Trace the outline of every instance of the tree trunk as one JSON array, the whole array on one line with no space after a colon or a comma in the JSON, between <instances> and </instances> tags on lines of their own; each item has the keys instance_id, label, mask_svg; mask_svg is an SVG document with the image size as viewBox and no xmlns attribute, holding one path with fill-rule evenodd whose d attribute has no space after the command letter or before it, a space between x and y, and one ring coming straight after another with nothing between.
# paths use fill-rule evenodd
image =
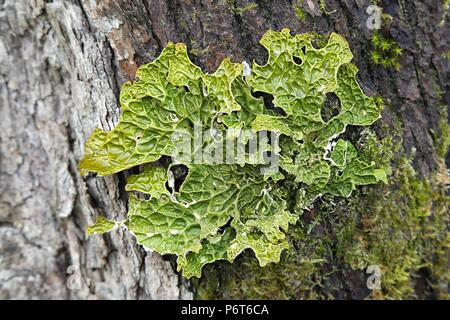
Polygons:
<instances>
[{"instance_id":1,"label":"tree trunk","mask_svg":"<svg viewBox=\"0 0 450 320\"><path fill-rule=\"evenodd\" d=\"M375 128L382 137L382 125L392 126L397 119L402 123L402 152L407 154L416 149L413 164L420 177L428 180L439 168L440 161L436 149L436 135L441 140L439 105L450 105L450 66L443 53L450 50L449 23L439 24L445 13L441 1L381 1L380 6L393 18L387 30L403 49L399 72L370 64L370 31L366 26L368 0L305 1L187 0L127 0L79 1L61 0L1 0L0 5L0 109L1 133L0 194L0 298L101 299L189 299L193 297L191 284L175 272L173 262L155 253L145 252L127 232L120 231L102 236L86 236L85 229L99 214L115 220L126 216L127 196L124 190L125 174L103 177L80 177L77 161L82 157L84 143L95 128L113 129L120 115L118 100L121 83L132 79L139 65L153 61L169 41L186 43L193 61L206 71L213 72L227 55L235 62L256 60L263 64L267 54L257 42L267 30L287 27L294 33L313 31L321 33L337 32L348 40L355 57L353 62L360 68L359 81L364 91L370 95L380 94L391 107L385 109ZM360 290L366 283L348 284L345 280L337 279L348 294L340 295L330 291L330 296L361 298Z\"/></svg>"}]
</instances>

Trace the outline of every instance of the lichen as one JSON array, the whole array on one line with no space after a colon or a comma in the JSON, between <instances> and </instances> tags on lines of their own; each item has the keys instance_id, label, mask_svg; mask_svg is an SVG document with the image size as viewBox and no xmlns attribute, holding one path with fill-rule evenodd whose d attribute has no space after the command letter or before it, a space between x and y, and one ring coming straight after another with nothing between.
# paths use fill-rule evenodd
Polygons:
<instances>
[{"instance_id":1,"label":"lichen","mask_svg":"<svg viewBox=\"0 0 450 320\"><path fill-rule=\"evenodd\" d=\"M245 250L250 249L255 255L261 267L279 261L283 251L290 247L285 235L291 225L295 224L303 210L310 208L319 197L326 196L349 197L359 186L387 182L386 171L375 162L363 159L351 142L341 137L349 126L368 127L379 119L382 106L376 98L365 96L356 80L357 67L350 63L353 56L345 39L333 32L327 39L311 33L292 36L287 28L280 32L268 31L260 41L268 52L268 61L265 65L252 64L251 75L243 76L244 65L225 59L214 73L208 75L190 61L185 44L169 43L156 60L140 67L137 73L138 81L125 83L121 89L120 100L123 111L119 122L111 132L96 129L85 145L85 154L80 163L81 173L95 172L100 175L108 175L146 163L144 171L129 178L126 191L146 193L145 198L133 193L129 199L129 211L126 219L117 223L102 218L88 230L109 231L112 226L125 226L145 248L163 254L178 255L178 270L182 270L185 277L200 277L203 267L218 260L234 261ZM225 162L222 156L224 146L229 144L234 155L236 139L244 139L242 158L232 156L233 163ZM332 93L339 101L339 112L327 120L322 117L322 109ZM273 135L258 141L260 149L255 152L246 147L250 142L249 135L268 131ZM173 166L185 165L188 172L177 187L173 175ZM264 171L269 154L280 161L275 171ZM170 164L163 169L150 165L164 157L171 157ZM254 97L255 92L273 96L273 106L266 105L263 99ZM200 145L194 145L199 126L208 133ZM180 152L193 141L195 151L187 154ZM177 139L184 136L189 138L188 143ZM197 150L201 152L201 162L197 161ZM204 154L209 150L214 150L214 156Z\"/></svg>"}]
</instances>

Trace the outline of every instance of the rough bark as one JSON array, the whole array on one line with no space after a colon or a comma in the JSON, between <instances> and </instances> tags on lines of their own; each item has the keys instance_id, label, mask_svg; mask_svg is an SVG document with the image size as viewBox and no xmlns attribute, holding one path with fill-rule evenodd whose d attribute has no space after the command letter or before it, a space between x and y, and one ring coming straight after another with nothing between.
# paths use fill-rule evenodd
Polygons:
<instances>
[{"instance_id":1,"label":"rough bark","mask_svg":"<svg viewBox=\"0 0 450 320\"><path fill-rule=\"evenodd\" d=\"M389 28L390 34L404 49L399 73L369 64L369 31L366 26L368 0L326 1L328 14L320 10L318 1L304 0L301 5L309 16L304 22L296 16L292 1L255 1L257 7L244 9L250 1L178 0L128 0L79 1L1 0L0 5L0 103L1 138L0 153L0 298L113 298L136 299L192 298L188 285L173 269L173 265L157 254L144 252L126 232L116 232L100 237L87 237L84 230L99 214L111 218L122 218L126 215L127 198L124 188L124 174L101 178L92 176L80 177L77 167L84 143L95 127L110 129L117 123L120 111L117 101L121 83L133 79L137 67L154 59L169 41L186 43L191 51L192 60L209 72L213 72L226 55L235 61L265 61L265 50L257 43L266 30L287 27L295 33L314 31L321 33L337 32L349 40L358 67L360 83L368 94L381 94L393 108L384 109L382 123L389 125L397 118L401 119L404 130L403 143L406 151L417 149L414 166L421 175L428 176L436 169L438 161L434 146L433 132L438 132L439 113L436 106L444 103L449 106L450 66L441 54L450 48L449 25L438 26L443 14L441 1L383 1L382 6L394 19Z\"/></svg>"}]
</instances>

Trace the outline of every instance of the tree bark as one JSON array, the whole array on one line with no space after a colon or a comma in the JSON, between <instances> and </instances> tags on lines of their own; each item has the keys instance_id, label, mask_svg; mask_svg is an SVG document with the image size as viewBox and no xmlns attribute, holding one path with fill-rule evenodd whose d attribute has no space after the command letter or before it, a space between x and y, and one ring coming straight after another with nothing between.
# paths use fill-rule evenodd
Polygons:
<instances>
[{"instance_id":1,"label":"tree bark","mask_svg":"<svg viewBox=\"0 0 450 320\"><path fill-rule=\"evenodd\" d=\"M193 296L188 283L175 272L173 263L154 253L145 252L128 233L120 231L102 236L86 236L85 229L99 214L114 219L122 219L126 216L127 196L124 190L125 173L102 178L92 176L80 177L77 161L82 157L84 143L95 127L111 130L117 122L120 114L118 99L121 83L132 79L139 65L153 61L169 41L187 43L192 60L206 71L213 72L226 55L236 62L255 60L264 63L266 52L257 42L268 29L290 28L293 33L313 31L321 33L337 32L348 40L355 57L353 62L360 68L359 81L367 95L381 94L393 107L384 109L381 123L389 125L399 117L404 127L403 146L407 153L415 148L414 168L425 178L437 169L438 163L432 132L439 132L439 104L450 105L450 66L441 53L450 50L449 23L438 26L444 14L441 1L381 1L381 7L394 18L388 31L404 50L399 72L372 66L369 61L371 32L366 26L368 0L325 1L327 12L320 9L319 1L306 0L298 2L309 17L303 21L297 17L294 8L296 1L255 1L256 6L247 6L251 1L237 0L120 0L84 1L1 0L0 5L0 101L1 140L0 151L0 298L101 299L189 299Z\"/></svg>"}]
</instances>

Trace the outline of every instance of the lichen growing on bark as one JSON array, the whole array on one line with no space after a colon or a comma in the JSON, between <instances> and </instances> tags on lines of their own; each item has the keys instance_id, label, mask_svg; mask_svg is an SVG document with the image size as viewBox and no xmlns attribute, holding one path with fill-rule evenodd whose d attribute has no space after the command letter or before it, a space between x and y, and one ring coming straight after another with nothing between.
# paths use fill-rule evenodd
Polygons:
<instances>
[{"instance_id":1,"label":"lichen growing on bark","mask_svg":"<svg viewBox=\"0 0 450 320\"><path fill-rule=\"evenodd\" d=\"M145 248L163 254L174 254L178 256L178 267L185 277L200 277L204 265L220 260L232 261L246 249L251 249L262 267L270 263L279 261L282 251L289 247L285 234L304 209L310 208L317 199L323 196L349 197L359 186L386 182L386 171L373 161L365 161L351 142L341 137L348 126L367 127L379 119L382 107L376 98L365 96L356 80L357 67L350 63L353 56L345 39L333 32L328 38L309 33L292 36L287 28L280 32L268 31L259 42L268 50L268 61L263 66L253 62L250 75L243 75L243 65L225 59L214 74L206 74L189 60L186 45L169 43L156 60L139 68L136 82L125 83L121 90L120 100L123 110L120 121L112 131L95 130L85 145L85 154L80 163L81 173L93 172L103 175L112 174L132 167L157 161L164 157L171 157L172 163L165 169L148 166L142 173L130 177L125 190L147 193L150 198L145 199L132 194L129 199L128 217L117 224L127 228ZM222 150L224 141L233 142L247 130L254 133L270 131L274 134L271 139L259 141L262 146L261 153L253 154L247 150L240 162L232 164L203 158L201 163L195 162L195 152L186 158L179 155L180 142L172 138L182 131L189 137L195 137L198 125L210 132L215 131L214 139L206 140L200 147L206 149ZM177 190L171 183L172 166L181 164L187 167L188 173ZM322 112L330 95L338 99L339 109L335 115L324 119ZM275 172L263 173L260 168L266 164L265 157L269 152L280 160ZM108 231L116 224L102 218L87 230ZM273 96L273 107L264 104L263 99L253 97L256 92Z\"/></svg>"}]
</instances>

